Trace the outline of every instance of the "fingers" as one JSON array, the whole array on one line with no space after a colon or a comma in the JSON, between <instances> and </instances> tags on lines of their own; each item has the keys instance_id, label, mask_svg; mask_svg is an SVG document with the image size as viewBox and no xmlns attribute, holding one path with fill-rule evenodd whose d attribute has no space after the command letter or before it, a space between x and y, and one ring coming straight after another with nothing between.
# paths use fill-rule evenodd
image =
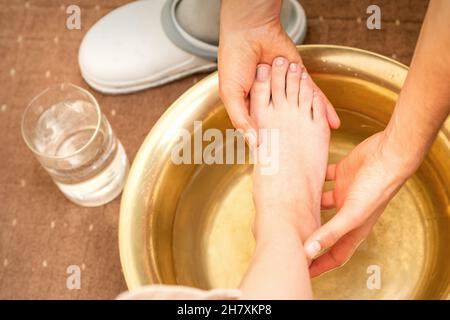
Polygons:
<instances>
[{"instance_id":1,"label":"fingers","mask_svg":"<svg viewBox=\"0 0 450 320\"><path fill-rule=\"evenodd\" d=\"M327 210L330 209L334 208L336 206L335 201L334 194L334 190L330 190L322 193L321 202L321 209Z\"/></svg>"},{"instance_id":2,"label":"fingers","mask_svg":"<svg viewBox=\"0 0 450 320\"><path fill-rule=\"evenodd\" d=\"M329 103L326 103L326 111L327 117L329 124L332 129L338 129L340 126L340 121L339 117L336 112L336 111L330 102L329 102L327 98L326 101Z\"/></svg>"},{"instance_id":3,"label":"fingers","mask_svg":"<svg viewBox=\"0 0 450 320\"><path fill-rule=\"evenodd\" d=\"M218 61L219 85L220 95L232 123L235 128L243 132L249 147L253 149L257 147L257 128L256 124L250 116L249 111L249 107L248 94L255 79L256 67L259 58L250 51L243 54L242 50L235 50L233 47L225 45L225 40L219 48ZM242 59L243 55L248 59Z\"/></svg>"},{"instance_id":4,"label":"fingers","mask_svg":"<svg viewBox=\"0 0 450 320\"><path fill-rule=\"evenodd\" d=\"M314 82L315 88L315 90L319 92L322 98L324 99L325 109L329 125L332 129L336 129L339 128L340 124L340 120L333 106L326 96Z\"/></svg>"},{"instance_id":5,"label":"fingers","mask_svg":"<svg viewBox=\"0 0 450 320\"><path fill-rule=\"evenodd\" d=\"M239 130L242 130L246 141L251 149L257 148L257 143L258 139L257 134L257 127L253 120L249 115L247 103L246 99L242 96L238 96L229 96L225 99L223 99L227 112L234 127Z\"/></svg>"},{"instance_id":6,"label":"fingers","mask_svg":"<svg viewBox=\"0 0 450 320\"><path fill-rule=\"evenodd\" d=\"M266 64L261 64L257 66L256 72L256 76L250 92L250 115L253 116L253 113L258 111L259 108L263 108L269 106L271 93L270 89L271 83L271 66Z\"/></svg>"},{"instance_id":7,"label":"fingers","mask_svg":"<svg viewBox=\"0 0 450 320\"><path fill-rule=\"evenodd\" d=\"M346 234L359 226L366 217L364 208L356 203L347 201L338 213L329 221L317 230L309 237L305 243L305 250L308 258L313 259L318 256L320 252L331 247Z\"/></svg>"},{"instance_id":8,"label":"fingers","mask_svg":"<svg viewBox=\"0 0 450 320\"><path fill-rule=\"evenodd\" d=\"M324 273L339 267L343 265L348 261L364 238L364 236L358 232L350 232L350 233L341 238L331 249L331 250L319 257L313 261L309 268L311 277L316 277Z\"/></svg>"},{"instance_id":9,"label":"fingers","mask_svg":"<svg viewBox=\"0 0 450 320\"><path fill-rule=\"evenodd\" d=\"M335 199L334 194L334 190L330 190L322 193L321 202L321 208L326 210L329 209L336 207ZM327 167L325 179L327 181L332 181L336 180L336 164L329 164Z\"/></svg>"},{"instance_id":10,"label":"fingers","mask_svg":"<svg viewBox=\"0 0 450 320\"><path fill-rule=\"evenodd\" d=\"M336 214L333 218L317 230L309 237L305 243L305 250L306 254L309 259L313 259L317 257L321 251L325 250L333 245L345 234L352 229L347 227L346 222L345 216L340 215Z\"/></svg>"},{"instance_id":11,"label":"fingers","mask_svg":"<svg viewBox=\"0 0 450 320\"><path fill-rule=\"evenodd\" d=\"M324 122L324 124L328 126L326 116L326 107L321 97L316 90L313 93L313 100L312 107L313 119L316 121Z\"/></svg>"},{"instance_id":12,"label":"fingers","mask_svg":"<svg viewBox=\"0 0 450 320\"><path fill-rule=\"evenodd\" d=\"M327 166L326 177L325 176L326 181L334 181L336 178L336 164L331 164Z\"/></svg>"}]
</instances>

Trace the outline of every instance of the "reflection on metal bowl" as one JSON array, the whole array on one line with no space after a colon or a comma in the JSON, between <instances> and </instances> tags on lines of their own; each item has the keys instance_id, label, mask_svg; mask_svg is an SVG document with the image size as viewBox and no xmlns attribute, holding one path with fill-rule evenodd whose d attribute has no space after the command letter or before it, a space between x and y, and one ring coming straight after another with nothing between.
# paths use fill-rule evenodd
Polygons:
<instances>
[{"instance_id":1,"label":"reflection on metal bowl","mask_svg":"<svg viewBox=\"0 0 450 320\"><path fill-rule=\"evenodd\" d=\"M254 242L250 228L254 210L251 195L251 165L175 165L171 160L171 150L178 141L177 130L182 127L192 132L194 120L203 120L203 129L217 128L223 131L232 127L218 94L218 76L214 73L197 84L180 97L166 112L147 136L135 159L122 197L119 238L121 260L124 273L129 289L153 283L180 284L204 288L238 286L251 258ZM450 292L450 123L448 118L425 161L415 175L408 181L391 202L367 239L360 246L352 258L342 267L313 280L315 298L346 299L448 299ZM383 56L353 48L323 45L299 46L304 62L313 78L336 108L342 121L341 128L332 132L329 162L335 162L368 136L383 129L389 119L407 72L407 67ZM375 271L380 277L380 286L369 285ZM323 221L329 219L335 212L322 212Z\"/></svg>"}]
</instances>

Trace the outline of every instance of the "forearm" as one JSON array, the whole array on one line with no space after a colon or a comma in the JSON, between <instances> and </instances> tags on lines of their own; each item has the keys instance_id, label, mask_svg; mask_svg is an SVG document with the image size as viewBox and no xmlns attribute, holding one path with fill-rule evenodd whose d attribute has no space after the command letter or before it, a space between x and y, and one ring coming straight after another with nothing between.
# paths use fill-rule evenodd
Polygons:
<instances>
[{"instance_id":1,"label":"forearm","mask_svg":"<svg viewBox=\"0 0 450 320\"><path fill-rule=\"evenodd\" d=\"M232 31L238 31L252 28L256 28L270 24L280 24L280 16L282 1L280 0L274 0L270 1L264 0L244 1L240 0L221 0L221 6L220 23L221 25L220 29L227 32Z\"/></svg>"},{"instance_id":2,"label":"forearm","mask_svg":"<svg viewBox=\"0 0 450 320\"><path fill-rule=\"evenodd\" d=\"M253 259L248 271L243 280L240 288L243 292L243 299L312 299L312 293L308 265L304 251L300 232L293 222L273 217L267 219L260 219L256 223L256 245ZM265 216L279 213L271 211L272 212L259 212L256 214ZM281 211L285 214L285 209L277 208Z\"/></svg>"},{"instance_id":3,"label":"forearm","mask_svg":"<svg viewBox=\"0 0 450 320\"><path fill-rule=\"evenodd\" d=\"M402 159L402 166L406 169L408 174L412 174L423 160L437 133L450 111L450 1L444 0L431 0L428 10L415 51L411 66L391 120L386 130L387 146Z\"/></svg>"}]
</instances>

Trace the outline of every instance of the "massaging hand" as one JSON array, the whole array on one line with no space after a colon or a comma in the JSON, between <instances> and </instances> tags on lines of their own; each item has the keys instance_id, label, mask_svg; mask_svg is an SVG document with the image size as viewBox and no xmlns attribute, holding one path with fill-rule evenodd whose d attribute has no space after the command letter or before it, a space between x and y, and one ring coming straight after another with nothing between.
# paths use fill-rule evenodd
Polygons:
<instances>
[{"instance_id":1,"label":"massaging hand","mask_svg":"<svg viewBox=\"0 0 450 320\"><path fill-rule=\"evenodd\" d=\"M408 177L413 174L425 157L439 129L450 113L450 92L447 87L450 80L450 57L441 53L450 51L450 0L434 0L430 3L409 71L393 114L386 129L382 132L370 137L359 145L348 155L328 170L328 178L335 181L335 189L322 195L322 206L328 208L335 207L338 211L335 217L312 234L305 244L311 258L321 250L331 248L328 252L316 259L310 267L311 276L316 276L343 264L352 254L358 245L368 234L387 204ZM436 60L436 56L443 57Z\"/></svg>"},{"instance_id":2,"label":"massaging hand","mask_svg":"<svg viewBox=\"0 0 450 320\"><path fill-rule=\"evenodd\" d=\"M272 64L273 60L279 56L285 57L288 61L303 64L294 44L283 29L280 22L280 16L281 1L254 0L256 1L226 0L221 2L220 33L218 63L220 94L232 122L235 127L246 132L251 128L255 134L258 128L249 115L249 106L248 94L255 78L256 66L260 63ZM327 117L331 128L339 128L340 122L335 110L320 90L315 86L316 91L322 95L326 102ZM247 135L246 139L251 146L255 146L257 140L255 136Z\"/></svg>"},{"instance_id":3,"label":"massaging hand","mask_svg":"<svg viewBox=\"0 0 450 320\"><path fill-rule=\"evenodd\" d=\"M371 136L360 144L345 157L336 164L329 165L325 179L335 181L335 188L322 194L322 208L327 209L335 208L339 211L334 217L311 235L305 243L305 248L310 259L315 258L321 250L331 248L328 252L314 260L310 267L310 275L314 277L344 264L352 255L358 246L367 236L388 203L410 175L414 172L415 168L408 169L403 163L402 156L397 150L402 150L397 147L389 146L387 133L383 131Z\"/></svg>"}]
</instances>

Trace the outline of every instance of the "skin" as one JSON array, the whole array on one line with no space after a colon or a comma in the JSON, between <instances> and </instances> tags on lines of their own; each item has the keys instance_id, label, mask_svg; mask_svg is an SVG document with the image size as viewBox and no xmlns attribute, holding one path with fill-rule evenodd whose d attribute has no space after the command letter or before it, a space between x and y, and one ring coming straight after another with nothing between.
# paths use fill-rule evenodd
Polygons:
<instances>
[{"instance_id":1,"label":"skin","mask_svg":"<svg viewBox=\"0 0 450 320\"><path fill-rule=\"evenodd\" d=\"M308 257L314 260L310 268L311 275L316 276L342 265L350 258L360 242L365 239L388 203L405 182L417 169L425 157L439 129L450 112L450 91L447 86L450 81L450 33L450 0L431 0L407 78L391 119L386 129L370 137L359 145L338 163L328 167L326 178L335 181L335 189L322 194L322 208L336 208L338 212L335 217L308 237L304 245ZM253 82L257 64L270 63L276 56L285 56L290 62L302 63L297 51L281 27L279 19L280 0L268 1L259 0L251 1L222 0L220 42L218 58L220 93L234 126L247 132L247 141L253 149L258 143L258 137L250 132L257 132L258 126L249 114L249 92ZM339 127L339 120L329 102L316 87L318 93L324 101L328 122L331 128ZM331 250L317 258L325 249Z\"/></svg>"},{"instance_id":2,"label":"skin","mask_svg":"<svg viewBox=\"0 0 450 320\"><path fill-rule=\"evenodd\" d=\"M309 269L313 277L340 266L350 258L360 242L365 239L388 203L404 183L418 168L424 159L441 126L450 112L450 54L450 1L442 0L431 0L417 44L409 72L389 123L385 130L370 137L359 145L354 150L335 165L328 167L327 178L335 181L335 189L322 195L322 204L324 208L337 208L336 216L311 235L305 244L310 258L315 258L322 249L332 249L315 260Z\"/></svg>"},{"instance_id":3,"label":"skin","mask_svg":"<svg viewBox=\"0 0 450 320\"><path fill-rule=\"evenodd\" d=\"M294 63L303 64L300 56L294 44L283 29L280 20L281 0L268 1L264 0L245 1L239 0L222 0L221 4L220 23L220 36L218 58L218 65L220 94L232 122L235 127L245 132L247 141L253 149L257 144L257 126L249 113L249 93L254 80L257 65L261 63L270 64L276 57L281 56ZM325 102L326 106L326 112L329 123L332 128L339 128L340 122L334 109L318 87L314 85L315 89Z\"/></svg>"},{"instance_id":4,"label":"skin","mask_svg":"<svg viewBox=\"0 0 450 320\"><path fill-rule=\"evenodd\" d=\"M314 84L305 70L295 63L290 64L285 58L277 57L271 66L262 64L257 67L256 77L250 95L250 117L260 129L279 132L278 140L270 135L261 134L259 147L255 150L257 156L253 174L253 194L256 210L256 216L254 230L256 245L252 262L241 286L244 299L312 299L312 293L307 259L303 247L303 241L320 225L320 201L327 164L330 130L326 114L326 102L314 90ZM278 169L268 173L263 170L265 162L257 161L268 151L279 156L271 159L278 162Z\"/></svg>"},{"instance_id":5,"label":"skin","mask_svg":"<svg viewBox=\"0 0 450 320\"><path fill-rule=\"evenodd\" d=\"M234 125L244 130L261 128L280 130L280 169L275 175L263 175L259 162L254 167L254 200L257 213L254 229L256 247L251 265L240 286L243 299L311 299L312 295L309 277L319 275L343 264L349 259L361 241L367 236L388 203L404 183L417 169L425 157L439 129L450 112L450 54L450 0L431 0L407 78L391 119L386 129L366 139L338 163L326 167L329 138L329 126L336 129L340 122L330 104L308 76L301 80L301 74L305 74L300 57L281 27L279 21L280 1L248 1L222 0L221 33L219 53L219 73L222 98ZM338 208L338 214L318 230L320 201L323 208ZM261 135L250 144L258 153L267 143ZM335 182L335 189L321 194L324 177ZM284 64L265 65L279 55L285 56ZM308 258L315 258L322 249L332 248L312 262L308 274ZM288 59L296 65L295 71L287 71ZM261 76L261 70L265 70L266 77ZM293 135L303 139L292 139Z\"/></svg>"}]
</instances>

